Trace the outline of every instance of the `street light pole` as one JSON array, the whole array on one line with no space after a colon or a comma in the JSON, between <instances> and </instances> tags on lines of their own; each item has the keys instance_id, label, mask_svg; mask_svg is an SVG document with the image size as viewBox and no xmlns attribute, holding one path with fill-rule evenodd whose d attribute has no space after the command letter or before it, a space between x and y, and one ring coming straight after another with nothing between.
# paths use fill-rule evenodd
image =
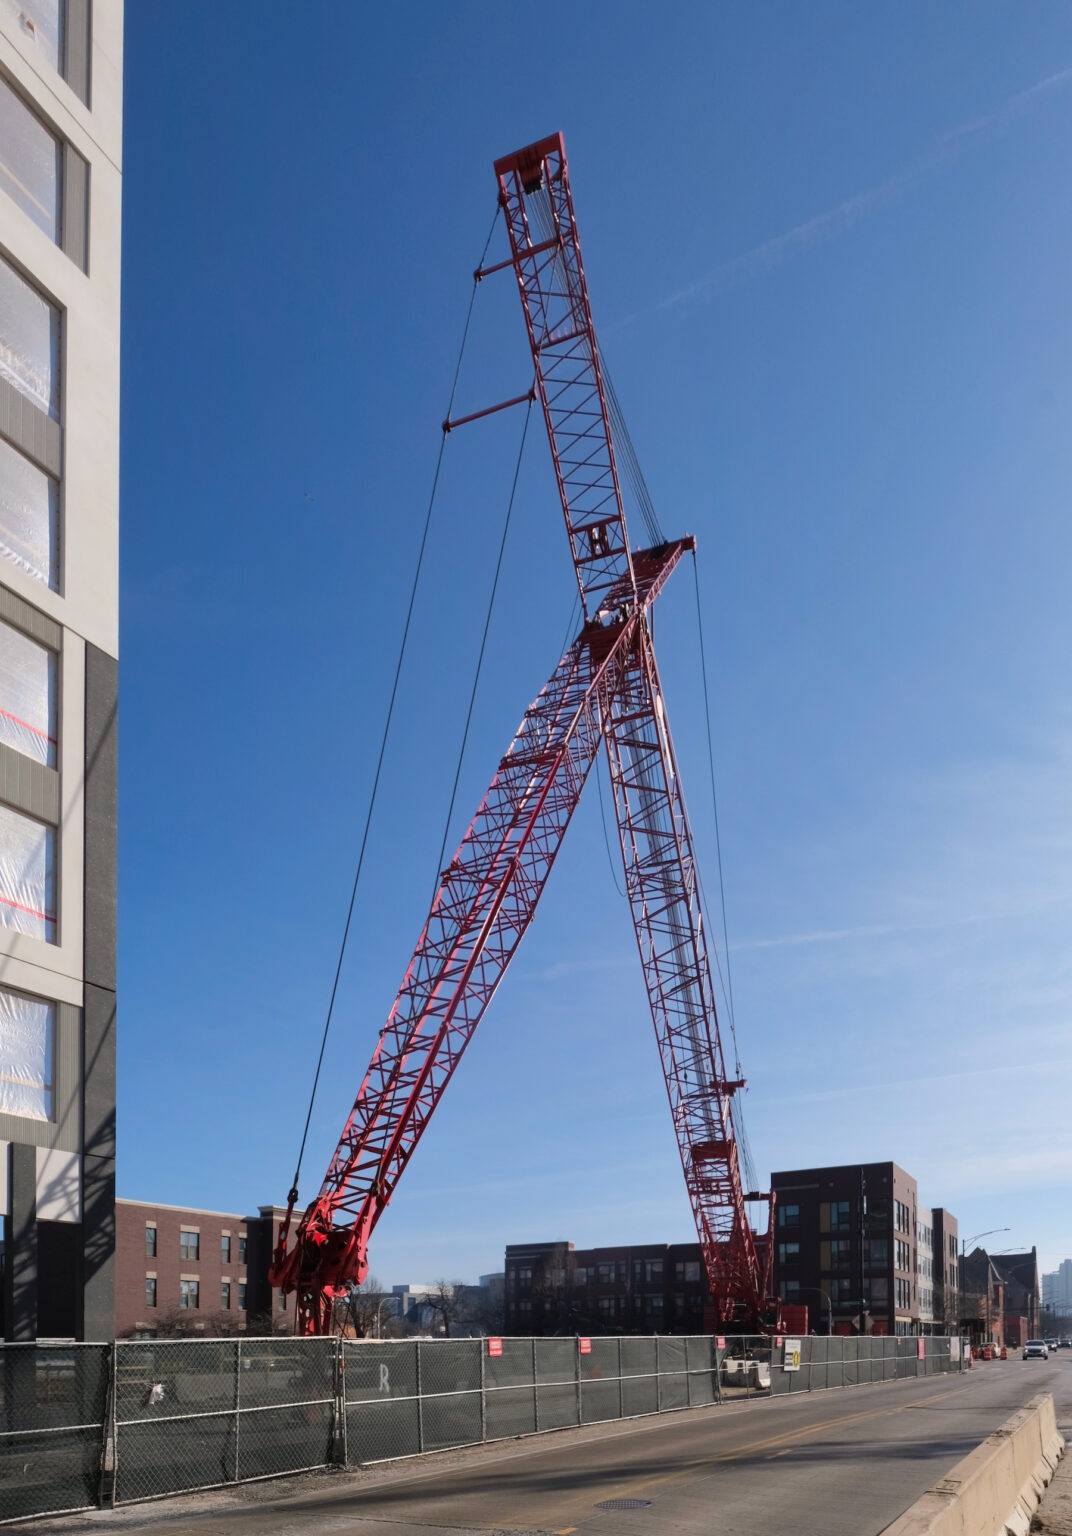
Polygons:
<instances>
[{"instance_id":1,"label":"street light pole","mask_svg":"<svg viewBox=\"0 0 1072 1536\"><path fill-rule=\"evenodd\" d=\"M822 1295L826 1301L828 1317L828 1336L832 1336L833 1332L832 1323L832 1302L828 1293L823 1289L819 1287L800 1287L801 1290L809 1293Z\"/></svg>"}]
</instances>

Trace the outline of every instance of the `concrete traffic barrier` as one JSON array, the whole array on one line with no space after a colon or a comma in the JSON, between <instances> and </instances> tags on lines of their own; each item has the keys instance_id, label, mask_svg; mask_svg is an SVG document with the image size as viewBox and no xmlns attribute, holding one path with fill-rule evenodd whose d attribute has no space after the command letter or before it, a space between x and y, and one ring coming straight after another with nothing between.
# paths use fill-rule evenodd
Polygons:
<instances>
[{"instance_id":1,"label":"concrete traffic barrier","mask_svg":"<svg viewBox=\"0 0 1072 1536\"><path fill-rule=\"evenodd\" d=\"M1053 1398L1049 1393L1038 1395L1003 1424L885 1530L884 1536L1006 1536L1027 1536L1033 1514L1064 1450L1064 1439L1057 1430Z\"/></svg>"}]
</instances>

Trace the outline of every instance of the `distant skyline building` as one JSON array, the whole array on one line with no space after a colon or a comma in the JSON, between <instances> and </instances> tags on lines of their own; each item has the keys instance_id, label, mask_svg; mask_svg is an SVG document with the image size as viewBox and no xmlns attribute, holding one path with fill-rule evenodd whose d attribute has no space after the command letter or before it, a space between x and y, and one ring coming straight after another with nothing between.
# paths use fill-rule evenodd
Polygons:
<instances>
[{"instance_id":1,"label":"distant skyline building","mask_svg":"<svg viewBox=\"0 0 1072 1536\"><path fill-rule=\"evenodd\" d=\"M1045 1307L1063 1314L1072 1315L1072 1259L1064 1259L1055 1271L1045 1274L1041 1278L1042 1302Z\"/></svg>"},{"instance_id":2,"label":"distant skyline building","mask_svg":"<svg viewBox=\"0 0 1072 1536\"><path fill-rule=\"evenodd\" d=\"M116 769L123 0L19 0L0 5L0 1145L4 1259L0 1304L4 1339L111 1339L114 1319Z\"/></svg>"}]
</instances>

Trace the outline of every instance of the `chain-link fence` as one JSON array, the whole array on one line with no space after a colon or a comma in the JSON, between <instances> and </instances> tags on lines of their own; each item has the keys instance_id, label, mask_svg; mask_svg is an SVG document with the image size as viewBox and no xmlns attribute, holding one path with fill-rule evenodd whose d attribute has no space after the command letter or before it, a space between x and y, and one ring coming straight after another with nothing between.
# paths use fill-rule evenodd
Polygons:
<instances>
[{"instance_id":1,"label":"chain-link fence","mask_svg":"<svg viewBox=\"0 0 1072 1536\"><path fill-rule=\"evenodd\" d=\"M115 1349L115 1500L124 1502L319 1467L332 1459L339 1367L337 1340L286 1338L118 1342Z\"/></svg>"},{"instance_id":2,"label":"chain-link fence","mask_svg":"<svg viewBox=\"0 0 1072 1536\"><path fill-rule=\"evenodd\" d=\"M0 1522L46 1513L61 1513L98 1504L104 1447L103 1427L108 1417L113 1352L108 1345L65 1345L7 1344L0 1347Z\"/></svg>"},{"instance_id":3,"label":"chain-link fence","mask_svg":"<svg viewBox=\"0 0 1072 1536\"><path fill-rule=\"evenodd\" d=\"M759 1395L779 1395L882 1382L959 1371L962 1367L961 1342L958 1338L903 1336L760 1338L731 1336L716 1342L721 1398L730 1400Z\"/></svg>"},{"instance_id":4,"label":"chain-link fence","mask_svg":"<svg viewBox=\"0 0 1072 1536\"><path fill-rule=\"evenodd\" d=\"M106 1345L0 1345L0 1522L114 1502L124 1503L346 1462L356 1465L534 1433L765 1395L802 1392L934 1374L962 1368L960 1340L944 1338L666 1337L525 1338L343 1342L336 1339L139 1340Z\"/></svg>"},{"instance_id":5,"label":"chain-link fence","mask_svg":"<svg viewBox=\"0 0 1072 1536\"><path fill-rule=\"evenodd\" d=\"M347 1457L353 1463L366 1463L549 1430L713 1403L719 1390L711 1337L593 1338L348 1342L344 1348Z\"/></svg>"}]
</instances>

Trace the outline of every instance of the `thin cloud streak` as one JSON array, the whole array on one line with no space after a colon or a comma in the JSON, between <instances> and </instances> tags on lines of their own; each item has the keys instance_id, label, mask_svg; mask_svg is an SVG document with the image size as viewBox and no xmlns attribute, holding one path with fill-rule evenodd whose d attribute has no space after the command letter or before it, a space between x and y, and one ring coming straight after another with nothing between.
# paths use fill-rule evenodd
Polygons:
<instances>
[{"instance_id":1,"label":"thin cloud streak","mask_svg":"<svg viewBox=\"0 0 1072 1536\"><path fill-rule=\"evenodd\" d=\"M927 153L901 171L730 260L660 301L655 307L660 310L679 307L696 300L708 301L740 282L774 268L798 250L807 249L831 237L848 232L860 220L913 185L952 165L964 150L988 138L1023 116L1037 101L1072 83L1072 67L1057 72L1018 92L991 113L970 120L941 134ZM634 314L618 324L626 325L638 317Z\"/></svg>"}]
</instances>

